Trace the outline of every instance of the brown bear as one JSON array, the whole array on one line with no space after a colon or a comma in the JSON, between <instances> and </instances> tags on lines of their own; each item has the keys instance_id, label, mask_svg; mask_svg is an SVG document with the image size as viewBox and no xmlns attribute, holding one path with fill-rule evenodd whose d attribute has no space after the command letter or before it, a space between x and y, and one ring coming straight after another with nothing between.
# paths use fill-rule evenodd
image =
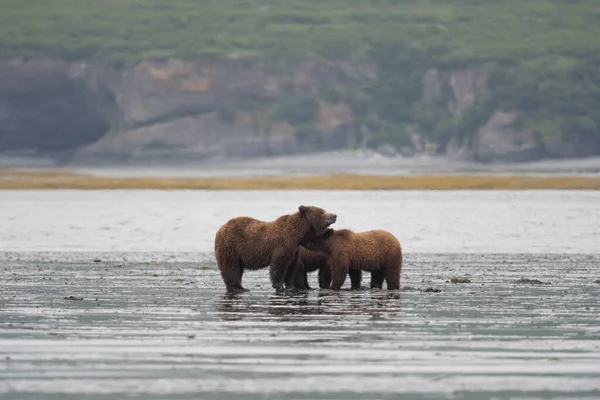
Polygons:
<instances>
[{"instance_id":1,"label":"brown bear","mask_svg":"<svg viewBox=\"0 0 600 400\"><path fill-rule=\"evenodd\" d=\"M236 217L225 223L217 232L215 238L215 254L220 272L228 292L248 291L241 284L244 269L255 270L270 266L270 276L273 287L278 290L283 290L287 269L294 260L299 245L322 234L331 224L335 223L337 216L327 212L321 208L312 206L300 206L296 213L284 215L272 221L267 222L248 217Z\"/></svg>"},{"instance_id":2,"label":"brown bear","mask_svg":"<svg viewBox=\"0 0 600 400\"><path fill-rule=\"evenodd\" d=\"M311 250L325 252L330 256L329 265L331 276L331 289L339 291L348 274L354 275L353 289L360 287L360 271L366 271L371 272L371 288L381 288L385 278L388 290L395 290L399 289L402 264L402 251L398 239L388 231L380 230L374 230L357 233L347 229L335 230L330 228L322 235L304 245Z\"/></svg>"},{"instance_id":3,"label":"brown bear","mask_svg":"<svg viewBox=\"0 0 600 400\"><path fill-rule=\"evenodd\" d=\"M326 253L317 251L311 251L302 246L299 246L293 263L294 267L289 269L286 278L286 286L288 283L297 289L304 290L312 290L308 282L308 273L310 272L319 271L319 287L324 288L329 288L331 281L329 272L329 268L327 264L329 257Z\"/></svg>"}]
</instances>

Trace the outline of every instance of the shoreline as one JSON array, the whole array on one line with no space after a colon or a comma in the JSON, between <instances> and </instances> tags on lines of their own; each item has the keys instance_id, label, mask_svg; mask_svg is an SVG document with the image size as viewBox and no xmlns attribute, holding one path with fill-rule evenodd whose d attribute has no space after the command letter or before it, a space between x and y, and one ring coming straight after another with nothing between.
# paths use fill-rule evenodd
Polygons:
<instances>
[{"instance_id":1,"label":"shoreline","mask_svg":"<svg viewBox=\"0 0 600 400\"><path fill-rule=\"evenodd\" d=\"M340 150L281 156L250 158L222 158L216 157L200 161L182 160L177 158L145 159L135 159L117 162L108 160L93 162L62 163L43 158L0 154L0 170L39 170L61 172L70 172L109 177L191 177L198 178L229 177L323 175L341 174L390 176L427 175L536 176L589 176L600 177L600 156L574 159L548 159L519 163L480 163L469 161L449 159L443 156L388 157L371 150Z\"/></svg>"},{"instance_id":2,"label":"shoreline","mask_svg":"<svg viewBox=\"0 0 600 400\"><path fill-rule=\"evenodd\" d=\"M96 176L89 174L28 169L0 169L0 190L191 190L600 190L600 177L564 176L474 175L438 174L400 175L327 174L313 176L301 175L252 176L248 177L158 177L154 176L134 177Z\"/></svg>"}]
</instances>

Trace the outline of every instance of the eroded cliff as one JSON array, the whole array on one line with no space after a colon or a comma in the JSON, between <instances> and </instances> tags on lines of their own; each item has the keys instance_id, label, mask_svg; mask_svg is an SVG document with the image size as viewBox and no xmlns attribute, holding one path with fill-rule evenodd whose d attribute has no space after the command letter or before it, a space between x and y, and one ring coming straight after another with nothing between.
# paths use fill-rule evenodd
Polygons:
<instances>
[{"instance_id":1,"label":"eroded cliff","mask_svg":"<svg viewBox=\"0 0 600 400\"><path fill-rule=\"evenodd\" d=\"M88 62L71 63L47 59L27 60L16 59L0 63L0 152L57 153L67 162L110 162L152 159L199 160L214 157L251 157L288 154L362 146L367 142L369 130L355 114L353 107L343 94L364 90L378 79L377 68L370 63L330 62L244 63L240 62L196 62L173 59L162 61L145 61L124 69ZM497 107L470 131L452 131L448 141L437 142L428 133L413 129L410 144L399 149L389 144L379 147L384 154L406 156L422 153L483 162L502 161L526 161L549 157L572 157L593 154L593 147L571 141L540 134L519 124L521 111ZM433 68L423 74L421 101L433 111L447 113L449 121L460 118L485 100L487 91L487 73L481 69L441 71Z\"/></svg>"}]
</instances>

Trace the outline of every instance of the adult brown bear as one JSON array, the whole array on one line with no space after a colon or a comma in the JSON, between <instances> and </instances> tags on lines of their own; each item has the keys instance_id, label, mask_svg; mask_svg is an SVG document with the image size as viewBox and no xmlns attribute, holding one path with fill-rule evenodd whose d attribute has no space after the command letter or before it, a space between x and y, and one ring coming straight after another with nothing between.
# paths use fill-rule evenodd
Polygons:
<instances>
[{"instance_id":1,"label":"adult brown bear","mask_svg":"<svg viewBox=\"0 0 600 400\"><path fill-rule=\"evenodd\" d=\"M324 233L327 228L336 221L337 215L326 212L323 208L311 206L300 206L297 213L284 215L273 221L266 222L249 217L236 217L225 223L217 232L215 238L215 254L220 272L228 292L248 291L242 287L242 276L245 269L254 270L270 267L270 276L273 287L278 290L283 289L286 273L296 254L298 246Z\"/></svg>"},{"instance_id":2,"label":"adult brown bear","mask_svg":"<svg viewBox=\"0 0 600 400\"><path fill-rule=\"evenodd\" d=\"M304 290L310 290L311 288L308 282L308 273L313 272L318 270L319 282L319 288L329 288L331 281L329 270L329 266L327 264L329 257L326 253L318 251L311 251L300 245L293 263L294 268L290 268L286 277L286 286L288 282L297 289Z\"/></svg>"},{"instance_id":3,"label":"adult brown bear","mask_svg":"<svg viewBox=\"0 0 600 400\"><path fill-rule=\"evenodd\" d=\"M346 275L351 274L352 284L354 289L357 281L360 288L360 276L356 278L356 274L365 271L371 272L371 288L382 288L384 278L388 289L393 290L399 289L402 264L402 252L400 244L396 237L386 230L374 230L357 233L347 229L338 230L327 229L325 233L305 245L309 250L326 252L330 256L329 263L332 282L331 289L339 290L346 279Z\"/></svg>"}]
</instances>

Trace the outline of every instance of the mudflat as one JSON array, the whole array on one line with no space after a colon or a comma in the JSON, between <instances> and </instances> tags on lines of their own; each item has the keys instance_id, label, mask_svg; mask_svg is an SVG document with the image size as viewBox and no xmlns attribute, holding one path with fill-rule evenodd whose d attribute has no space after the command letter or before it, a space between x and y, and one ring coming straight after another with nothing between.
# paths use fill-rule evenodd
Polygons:
<instances>
[{"instance_id":1,"label":"mudflat","mask_svg":"<svg viewBox=\"0 0 600 400\"><path fill-rule=\"evenodd\" d=\"M325 289L277 296L269 284L267 271L248 272L243 279L250 292L234 296L226 294L215 264L183 262L74 261L67 255L44 261L24 260L5 254L1 262L0 302L0 399L64 398L115 399L133 395L142 398L234 398L266 399L463 398L590 398L600 396L600 277L598 273L599 255L419 254L407 255L401 291L371 290L333 292Z\"/></svg>"}]
</instances>

